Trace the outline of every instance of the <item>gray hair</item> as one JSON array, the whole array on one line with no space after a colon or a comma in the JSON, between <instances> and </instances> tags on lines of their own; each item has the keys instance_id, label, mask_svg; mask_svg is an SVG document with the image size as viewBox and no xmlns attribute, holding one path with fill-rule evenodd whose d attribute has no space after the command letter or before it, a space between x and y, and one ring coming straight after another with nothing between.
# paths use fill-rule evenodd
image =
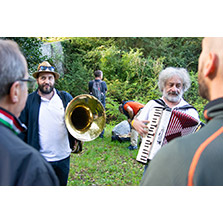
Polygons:
<instances>
[{"instance_id":1,"label":"gray hair","mask_svg":"<svg viewBox=\"0 0 223 223\"><path fill-rule=\"evenodd\" d=\"M167 81L167 80L176 75L181 79L183 83L183 87L182 88L183 92L185 92L190 88L191 84L191 82L189 74L186 69L182 68L180 68L168 67L160 72L159 77L158 86L161 92L163 92L163 90Z\"/></svg>"},{"instance_id":2,"label":"gray hair","mask_svg":"<svg viewBox=\"0 0 223 223\"><path fill-rule=\"evenodd\" d=\"M7 95L9 91L11 85L16 81L22 78L26 75L27 71L27 64L25 59L21 52L17 43L11 40L6 40L0 39L0 99Z\"/></svg>"}]
</instances>

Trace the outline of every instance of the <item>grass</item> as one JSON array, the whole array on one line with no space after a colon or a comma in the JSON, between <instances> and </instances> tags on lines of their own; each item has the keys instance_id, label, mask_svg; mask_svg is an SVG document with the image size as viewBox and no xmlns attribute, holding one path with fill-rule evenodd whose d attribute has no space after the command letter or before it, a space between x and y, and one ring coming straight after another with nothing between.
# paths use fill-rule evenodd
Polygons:
<instances>
[{"instance_id":1,"label":"grass","mask_svg":"<svg viewBox=\"0 0 223 223\"><path fill-rule=\"evenodd\" d=\"M140 181L141 181L144 169L144 166L136 161L138 150L134 150L132 151L126 148L130 145L130 142L121 143L117 141L111 141L111 133L114 126L107 125L105 129L104 139L98 138L89 142L84 142L82 152L79 154L71 154L70 171L68 182L68 186L123 186L134 186L139 185Z\"/></svg>"}]
</instances>

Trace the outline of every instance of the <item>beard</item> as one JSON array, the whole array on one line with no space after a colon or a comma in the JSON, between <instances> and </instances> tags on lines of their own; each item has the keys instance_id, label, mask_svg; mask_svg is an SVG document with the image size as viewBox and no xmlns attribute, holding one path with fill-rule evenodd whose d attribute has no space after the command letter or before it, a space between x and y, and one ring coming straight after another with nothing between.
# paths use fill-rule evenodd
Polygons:
<instances>
[{"instance_id":1,"label":"beard","mask_svg":"<svg viewBox=\"0 0 223 223\"><path fill-rule=\"evenodd\" d=\"M209 100L209 95L208 88L206 84L202 78L200 77L203 75L199 74L198 76L199 90L199 95L203 98Z\"/></svg>"},{"instance_id":2,"label":"beard","mask_svg":"<svg viewBox=\"0 0 223 223\"><path fill-rule=\"evenodd\" d=\"M166 92L166 90L163 91L163 96L169 101L173 103L176 103L180 101L182 97L183 93L182 91L178 93L179 92Z\"/></svg>"},{"instance_id":3,"label":"beard","mask_svg":"<svg viewBox=\"0 0 223 223\"><path fill-rule=\"evenodd\" d=\"M53 91L54 87L54 86L46 84L44 85L39 85L39 89L41 92L41 93L45 94L49 94Z\"/></svg>"}]
</instances>

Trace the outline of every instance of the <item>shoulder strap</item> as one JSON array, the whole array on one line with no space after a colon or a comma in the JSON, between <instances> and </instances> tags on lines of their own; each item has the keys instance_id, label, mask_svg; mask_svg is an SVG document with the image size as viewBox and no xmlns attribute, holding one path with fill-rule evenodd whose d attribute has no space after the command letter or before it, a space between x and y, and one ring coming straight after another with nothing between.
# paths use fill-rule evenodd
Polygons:
<instances>
[{"instance_id":1,"label":"shoulder strap","mask_svg":"<svg viewBox=\"0 0 223 223\"><path fill-rule=\"evenodd\" d=\"M161 99L153 99L154 101L163 107L165 108L163 109L170 109L168 105L166 105L166 103Z\"/></svg>"},{"instance_id":2,"label":"shoulder strap","mask_svg":"<svg viewBox=\"0 0 223 223\"><path fill-rule=\"evenodd\" d=\"M161 99L153 99L155 102L165 107L166 106L165 102Z\"/></svg>"},{"instance_id":3,"label":"shoulder strap","mask_svg":"<svg viewBox=\"0 0 223 223\"><path fill-rule=\"evenodd\" d=\"M192 105L188 104L180 107L173 108L175 109L173 110L184 110L191 109L191 108L196 110ZM169 108L162 99L154 99L154 101L166 108Z\"/></svg>"},{"instance_id":4,"label":"shoulder strap","mask_svg":"<svg viewBox=\"0 0 223 223\"><path fill-rule=\"evenodd\" d=\"M176 107L175 110L184 110L191 109L191 108L196 110L197 111L192 105L188 104L189 105L185 105L180 107Z\"/></svg>"}]
</instances>

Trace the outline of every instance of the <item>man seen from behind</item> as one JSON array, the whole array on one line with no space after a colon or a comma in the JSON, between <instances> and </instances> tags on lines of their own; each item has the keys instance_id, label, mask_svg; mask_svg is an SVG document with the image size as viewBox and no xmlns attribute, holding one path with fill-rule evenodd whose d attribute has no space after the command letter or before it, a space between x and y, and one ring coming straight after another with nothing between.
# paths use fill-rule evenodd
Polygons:
<instances>
[{"instance_id":1,"label":"man seen from behind","mask_svg":"<svg viewBox=\"0 0 223 223\"><path fill-rule=\"evenodd\" d=\"M55 174L53 169L35 149L25 143L17 136L20 132L25 130L25 126L17 119L25 105L28 93L27 83L33 81L28 76L27 62L19 49L18 45L14 42L10 40L0 40L0 133L0 185L5 186L40 186L44 185L48 186L59 185L59 182Z\"/></svg>"}]
</instances>

